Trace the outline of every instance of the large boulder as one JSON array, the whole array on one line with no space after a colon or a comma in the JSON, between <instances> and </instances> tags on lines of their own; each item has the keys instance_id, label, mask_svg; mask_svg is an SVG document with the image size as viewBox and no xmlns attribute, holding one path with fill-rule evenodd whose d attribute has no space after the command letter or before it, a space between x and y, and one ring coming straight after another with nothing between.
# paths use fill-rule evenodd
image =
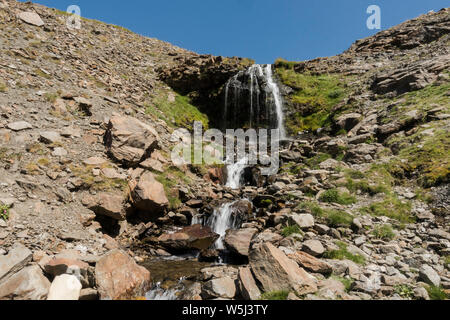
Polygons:
<instances>
[{"instance_id":1,"label":"large boulder","mask_svg":"<svg viewBox=\"0 0 450 320\"><path fill-rule=\"evenodd\" d=\"M20 12L18 15L19 19L23 21L28 24L40 27L44 25L45 24L44 22L38 14L34 12Z\"/></svg>"},{"instance_id":2,"label":"large boulder","mask_svg":"<svg viewBox=\"0 0 450 320\"><path fill-rule=\"evenodd\" d=\"M259 300L261 296L261 293L252 274L251 269L247 267L242 267L240 268L239 269L239 287L242 297L247 300Z\"/></svg>"},{"instance_id":3,"label":"large boulder","mask_svg":"<svg viewBox=\"0 0 450 320\"><path fill-rule=\"evenodd\" d=\"M29 263L32 259L32 253L29 249L22 245L23 244L18 243L11 249L7 255L0 255L0 282L9 276L19 271Z\"/></svg>"},{"instance_id":4,"label":"large boulder","mask_svg":"<svg viewBox=\"0 0 450 320\"><path fill-rule=\"evenodd\" d=\"M89 287L89 265L85 262L76 259L64 258L57 258L55 257L44 264L44 270L46 274L52 277L57 277L64 274L74 275L77 276L82 283L84 287Z\"/></svg>"},{"instance_id":5,"label":"large boulder","mask_svg":"<svg viewBox=\"0 0 450 320\"><path fill-rule=\"evenodd\" d=\"M164 186L155 179L154 175L150 172L145 172L139 179L139 181L134 180L130 181L129 185L131 192L131 200L133 207L139 210L149 214L150 217L158 216L159 214L163 213L169 202L165 193Z\"/></svg>"},{"instance_id":6,"label":"large boulder","mask_svg":"<svg viewBox=\"0 0 450 320\"><path fill-rule=\"evenodd\" d=\"M311 272L315 273L326 274L330 274L332 271L332 266L324 261L323 261L312 256L307 253L300 251L290 254L289 253L288 257L295 261L301 267Z\"/></svg>"},{"instance_id":7,"label":"large boulder","mask_svg":"<svg viewBox=\"0 0 450 320\"><path fill-rule=\"evenodd\" d=\"M95 269L95 277L100 299L105 300L124 300L133 298L138 296L142 296L151 286L150 272L143 267L137 265L131 257L121 250L113 250L102 257L97 263Z\"/></svg>"},{"instance_id":8,"label":"large boulder","mask_svg":"<svg viewBox=\"0 0 450 320\"><path fill-rule=\"evenodd\" d=\"M51 283L43 274L41 268L37 265L33 265L25 268L5 280L0 282L0 300L45 300L47 296Z\"/></svg>"},{"instance_id":9,"label":"large boulder","mask_svg":"<svg viewBox=\"0 0 450 320\"><path fill-rule=\"evenodd\" d=\"M184 228L178 232L172 233L167 233L160 236L157 240L158 244L170 251L182 251L195 249L200 250L205 250L209 248L219 237L219 235L213 232L210 227L199 225L192 225Z\"/></svg>"},{"instance_id":10,"label":"large boulder","mask_svg":"<svg viewBox=\"0 0 450 320\"><path fill-rule=\"evenodd\" d=\"M233 252L243 256L248 256L249 252L250 244L253 237L258 231L257 229L253 228L247 228L249 229L229 230L227 232L224 241L227 248Z\"/></svg>"},{"instance_id":11,"label":"large boulder","mask_svg":"<svg viewBox=\"0 0 450 320\"><path fill-rule=\"evenodd\" d=\"M236 288L235 281L229 277L219 278L213 279L207 282L203 285L202 292L202 296L206 298L216 298L233 299L237 293Z\"/></svg>"},{"instance_id":12,"label":"large boulder","mask_svg":"<svg viewBox=\"0 0 450 320\"><path fill-rule=\"evenodd\" d=\"M135 166L147 159L158 146L159 137L157 132L153 127L142 122L132 117L114 115L110 120L104 139L109 155L115 160L126 166Z\"/></svg>"},{"instance_id":13,"label":"large boulder","mask_svg":"<svg viewBox=\"0 0 450 320\"><path fill-rule=\"evenodd\" d=\"M298 266L296 262L290 259L279 249L270 243L264 243L261 245L257 246L250 251L249 260L253 273L258 281L260 282L263 290L267 292L286 290L293 290L299 295L303 295L316 292L317 290L315 279L304 270Z\"/></svg>"},{"instance_id":14,"label":"large boulder","mask_svg":"<svg viewBox=\"0 0 450 320\"><path fill-rule=\"evenodd\" d=\"M80 294L82 287L80 282L77 277L73 275L64 274L56 277L53 281L49 290L47 300L55 300L60 301L65 300L69 301L70 300L79 300Z\"/></svg>"},{"instance_id":15,"label":"large boulder","mask_svg":"<svg viewBox=\"0 0 450 320\"><path fill-rule=\"evenodd\" d=\"M100 193L94 196L88 196L83 199L83 203L92 211L97 215L106 216L119 221L125 220L126 214L124 209L124 205L125 199L122 193L108 193Z\"/></svg>"}]
</instances>

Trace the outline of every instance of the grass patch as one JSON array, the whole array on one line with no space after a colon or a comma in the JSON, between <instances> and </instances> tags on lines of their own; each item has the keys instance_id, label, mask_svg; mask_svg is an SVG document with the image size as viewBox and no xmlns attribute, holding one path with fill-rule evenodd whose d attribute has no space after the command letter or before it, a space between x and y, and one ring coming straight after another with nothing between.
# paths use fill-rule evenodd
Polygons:
<instances>
[{"instance_id":1,"label":"grass patch","mask_svg":"<svg viewBox=\"0 0 450 320\"><path fill-rule=\"evenodd\" d=\"M362 256L357 254L353 254L349 252L347 248L349 247L345 243L340 241L336 243L339 248L338 250L333 250L325 252L324 257L328 259L345 260L350 260L358 264L364 264L366 259Z\"/></svg>"},{"instance_id":2,"label":"grass patch","mask_svg":"<svg viewBox=\"0 0 450 320\"><path fill-rule=\"evenodd\" d=\"M311 202L304 202L299 205L298 209L305 209L310 211L315 218L320 218L326 221L326 225L333 227L350 227L353 221L353 216L343 211L332 209L326 209L322 208L316 204Z\"/></svg>"},{"instance_id":3,"label":"grass patch","mask_svg":"<svg viewBox=\"0 0 450 320\"><path fill-rule=\"evenodd\" d=\"M372 231L372 235L374 235L376 239L387 240L393 240L395 237L396 236L393 230L391 225L385 224L386 225L378 226Z\"/></svg>"},{"instance_id":4,"label":"grass patch","mask_svg":"<svg viewBox=\"0 0 450 320\"><path fill-rule=\"evenodd\" d=\"M202 122L205 130L209 128L209 120L207 116L199 111L199 109L191 104L189 98L181 95L176 95L174 103L169 101L166 94L162 94L153 99L152 103L146 103L146 113L152 115L165 121L169 126L178 128L181 127L192 130L194 121Z\"/></svg>"},{"instance_id":5,"label":"grass patch","mask_svg":"<svg viewBox=\"0 0 450 320\"><path fill-rule=\"evenodd\" d=\"M301 74L294 71L293 68L294 64L279 59L276 70L282 82L286 85L294 89L295 93L290 98L291 102L295 107L296 112L293 116L286 119L286 125L291 133L296 133L302 131L315 131L328 125L331 124L332 114L332 109L346 97L348 90L343 80L337 76L333 75L314 75L307 73Z\"/></svg>"},{"instance_id":6,"label":"grass patch","mask_svg":"<svg viewBox=\"0 0 450 320\"><path fill-rule=\"evenodd\" d=\"M5 221L9 220L10 213L10 209L9 206L1 204L0 205L0 219L4 220Z\"/></svg>"},{"instance_id":7,"label":"grass patch","mask_svg":"<svg viewBox=\"0 0 450 320\"><path fill-rule=\"evenodd\" d=\"M94 176L93 173L94 166L71 166L70 168L73 174L81 180L83 184L83 188L90 189L96 191L106 191L120 190L124 192L126 191L129 183L125 180L115 178L113 179L108 178L99 176ZM102 169L108 167L106 164Z\"/></svg>"},{"instance_id":8,"label":"grass patch","mask_svg":"<svg viewBox=\"0 0 450 320\"><path fill-rule=\"evenodd\" d=\"M319 169L319 165L323 162L327 160L332 158L332 156L328 154L324 153L319 153L313 157L306 160L305 162L310 168L315 170Z\"/></svg>"},{"instance_id":9,"label":"grass patch","mask_svg":"<svg viewBox=\"0 0 450 320\"><path fill-rule=\"evenodd\" d=\"M344 174L346 178L347 182L345 186L350 192L355 193L358 191L368 194L372 196L381 193L389 194L392 190L392 188L395 184L395 180L392 176L388 169L388 166L384 164L372 164L370 168L366 171L362 172L355 170L348 169L344 170Z\"/></svg>"},{"instance_id":10,"label":"grass patch","mask_svg":"<svg viewBox=\"0 0 450 320\"><path fill-rule=\"evenodd\" d=\"M191 180L180 170L176 167L172 167L162 173L155 175L155 179L162 184L165 190L170 205L170 209L177 209L181 204L181 200L179 199L179 195L176 186L180 184L187 185L191 183Z\"/></svg>"},{"instance_id":11,"label":"grass patch","mask_svg":"<svg viewBox=\"0 0 450 320\"><path fill-rule=\"evenodd\" d=\"M414 293L413 288L406 284L401 284L399 285L394 286L394 292L400 296L401 297L406 299L410 299L414 298Z\"/></svg>"},{"instance_id":12,"label":"grass patch","mask_svg":"<svg viewBox=\"0 0 450 320\"><path fill-rule=\"evenodd\" d=\"M341 193L336 189L329 189L322 194L319 199L320 201L330 203L335 203L343 205L348 205L353 204L357 202L356 198L348 193Z\"/></svg>"},{"instance_id":13,"label":"grass patch","mask_svg":"<svg viewBox=\"0 0 450 320\"><path fill-rule=\"evenodd\" d=\"M425 289L427 289L430 299L431 300L445 300L450 298L446 293L441 287L433 286L429 286Z\"/></svg>"},{"instance_id":14,"label":"grass patch","mask_svg":"<svg viewBox=\"0 0 450 320\"><path fill-rule=\"evenodd\" d=\"M385 216L403 223L411 223L415 222L415 218L411 214L411 203L408 201L401 202L395 195L391 194L387 195L383 201L374 203L367 207L362 208L361 211L362 214L368 214L374 216Z\"/></svg>"},{"instance_id":15,"label":"grass patch","mask_svg":"<svg viewBox=\"0 0 450 320\"><path fill-rule=\"evenodd\" d=\"M288 294L289 296L289 291L283 290L279 291L268 292L263 294L262 293L260 300L267 300L265 301L274 300L287 300Z\"/></svg>"},{"instance_id":16,"label":"grass patch","mask_svg":"<svg viewBox=\"0 0 450 320\"><path fill-rule=\"evenodd\" d=\"M283 236L284 237L289 237L290 235L297 234L302 234L302 232L299 226L295 225L291 226L287 226L284 228L283 229L281 233Z\"/></svg>"},{"instance_id":17,"label":"grass patch","mask_svg":"<svg viewBox=\"0 0 450 320\"><path fill-rule=\"evenodd\" d=\"M331 278L335 280L340 281L344 286L347 293L351 291L354 281L353 279L348 279L343 277L335 276L337 275L332 275Z\"/></svg>"}]
</instances>

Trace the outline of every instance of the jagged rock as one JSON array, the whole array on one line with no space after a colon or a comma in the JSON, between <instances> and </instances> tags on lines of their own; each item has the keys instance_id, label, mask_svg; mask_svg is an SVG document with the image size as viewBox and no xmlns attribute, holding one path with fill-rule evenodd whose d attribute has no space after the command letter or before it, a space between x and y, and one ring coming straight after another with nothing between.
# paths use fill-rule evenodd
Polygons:
<instances>
[{"instance_id":1,"label":"jagged rock","mask_svg":"<svg viewBox=\"0 0 450 320\"><path fill-rule=\"evenodd\" d=\"M266 292L268 292L293 289L297 294L302 295L317 292L317 287L314 278L307 273L292 260L287 257L282 251L275 247L270 243L265 243L250 250L249 260L253 273L262 286L262 289Z\"/></svg>"},{"instance_id":2,"label":"jagged rock","mask_svg":"<svg viewBox=\"0 0 450 320\"><path fill-rule=\"evenodd\" d=\"M358 113L351 113L340 116L337 120L336 123L339 129L345 129L343 130L349 131L355 127L361 120L362 119L362 115Z\"/></svg>"},{"instance_id":3,"label":"jagged rock","mask_svg":"<svg viewBox=\"0 0 450 320\"><path fill-rule=\"evenodd\" d=\"M74 300L79 300L80 294L82 287L80 282L77 277L73 275L64 274L59 276L55 277L50 287L48 295L47 300L55 300L60 301L67 300L65 301Z\"/></svg>"},{"instance_id":4,"label":"jagged rock","mask_svg":"<svg viewBox=\"0 0 450 320\"><path fill-rule=\"evenodd\" d=\"M232 251L243 256L248 256L249 252L250 244L253 237L259 230L252 228L248 228L250 229L228 230L224 240L226 246Z\"/></svg>"},{"instance_id":5,"label":"jagged rock","mask_svg":"<svg viewBox=\"0 0 450 320\"><path fill-rule=\"evenodd\" d=\"M23 21L31 25L33 25L39 27L43 26L45 24L44 22L38 14L34 12L22 12L18 14L18 17Z\"/></svg>"},{"instance_id":6,"label":"jagged rock","mask_svg":"<svg viewBox=\"0 0 450 320\"><path fill-rule=\"evenodd\" d=\"M178 232L170 234L164 234L160 236L157 240L158 244L169 250L179 251L192 250L192 249L205 250L209 248L219 237L219 235L213 232L209 227L198 225L194 225L192 226L186 227Z\"/></svg>"},{"instance_id":7,"label":"jagged rock","mask_svg":"<svg viewBox=\"0 0 450 320\"><path fill-rule=\"evenodd\" d=\"M294 224L298 225L301 229L306 229L314 227L315 223L315 221L314 217L310 214L294 214L290 216L290 218Z\"/></svg>"},{"instance_id":8,"label":"jagged rock","mask_svg":"<svg viewBox=\"0 0 450 320\"><path fill-rule=\"evenodd\" d=\"M331 278L320 281L318 285L319 289L317 295L324 299L330 299L335 300L335 299L344 297L346 295L345 288L344 284L340 281L333 279L332 280Z\"/></svg>"},{"instance_id":9,"label":"jagged rock","mask_svg":"<svg viewBox=\"0 0 450 320\"><path fill-rule=\"evenodd\" d=\"M10 299L11 300L42 300L46 299L51 284L49 281L42 273L42 271L38 265L34 265L23 269L0 283L0 300Z\"/></svg>"},{"instance_id":10,"label":"jagged rock","mask_svg":"<svg viewBox=\"0 0 450 320\"><path fill-rule=\"evenodd\" d=\"M206 298L218 298L233 299L236 294L236 288L235 281L227 276L222 278L212 279L204 284L202 288L202 295Z\"/></svg>"},{"instance_id":11,"label":"jagged rock","mask_svg":"<svg viewBox=\"0 0 450 320\"><path fill-rule=\"evenodd\" d=\"M307 270L308 271L315 273L325 274L329 274L333 271L331 265L324 261L318 259L304 252L298 251L298 252L288 255L288 257L296 262L301 267Z\"/></svg>"},{"instance_id":12,"label":"jagged rock","mask_svg":"<svg viewBox=\"0 0 450 320\"><path fill-rule=\"evenodd\" d=\"M84 287L89 286L89 277L88 279L89 266L88 264L79 260L64 258L55 258L48 261L44 266L44 270L47 274L53 276L51 277L56 277L65 274L73 275L77 276L82 283Z\"/></svg>"},{"instance_id":13,"label":"jagged rock","mask_svg":"<svg viewBox=\"0 0 450 320\"><path fill-rule=\"evenodd\" d=\"M143 267L137 265L133 259L124 252L120 250L113 250L102 257L97 263L95 269L95 276L99 294L101 300L119 300L128 299L143 295L145 291L150 289L150 272Z\"/></svg>"},{"instance_id":14,"label":"jagged rock","mask_svg":"<svg viewBox=\"0 0 450 320\"><path fill-rule=\"evenodd\" d=\"M261 296L261 293L257 285L253 276L250 268L248 267L243 267L239 268L239 276L238 274L239 281L239 285L240 291L244 299L249 300L259 300Z\"/></svg>"},{"instance_id":15,"label":"jagged rock","mask_svg":"<svg viewBox=\"0 0 450 320\"><path fill-rule=\"evenodd\" d=\"M4 256L0 256L0 281L17 272L27 265L32 259L32 253L29 249L22 245L23 244L18 243L9 251L8 255Z\"/></svg>"},{"instance_id":16,"label":"jagged rock","mask_svg":"<svg viewBox=\"0 0 450 320\"><path fill-rule=\"evenodd\" d=\"M431 267L427 265L422 265L422 266L419 270L419 278L425 282L426 283L434 286L439 287L441 282L441 279L438 273Z\"/></svg>"},{"instance_id":17,"label":"jagged rock","mask_svg":"<svg viewBox=\"0 0 450 320\"><path fill-rule=\"evenodd\" d=\"M148 215L150 218L158 215L162 213L169 204L163 185L156 180L154 176L151 172L146 172L139 178L139 182L133 181L129 183L132 204L135 208L149 214Z\"/></svg>"},{"instance_id":18,"label":"jagged rock","mask_svg":"<svg viewBox=\"0 0 450 320\"><path fill-rule=\"evenodd\" d=\"M94 196L89 196L83 199L83 204L91 210L97 215L101 215L109 217L115 220L121 221L125 219L126 214L124 208L124 204L125 200L123 194L119 193L101 193Z\"/></svg>"},{"instance_id":19,"label":"jagged rock","mask_svg":"<svg viewBox=\"0 0 450 320\"><path fill-rule=\"evenodd\" d=\"M52 144L61 141L61 137L59 133L57 132L52 131L48 131L46 132L42 132L41 131L39 140L44 143L48 144Z\"/></svg>"},{"instance_id":20,"label":"jagged rock","mask_svg":"<svg viewBox=\"0 0 450 320\"><path fill-rule=\"evenodd\" d=\"M134 118L125 116L114 115L110 120L104 139L107 150L112 159L130 167L137 165L150 157L151 154L158 146L159 137L157 132L153 127L142 122Z\"/></svg>"},{"instance_id":21,"label":"jagged rock","mask_svg":"<svg viewBox=\"0 0 450 320\"><path fill-rule=\"evenodd\" d=\"M325 249L320 241L316 240L308 240L303 243L302 251L303 251L315 257L320 256L325 252Z\"/></svg>"}]
</instances>

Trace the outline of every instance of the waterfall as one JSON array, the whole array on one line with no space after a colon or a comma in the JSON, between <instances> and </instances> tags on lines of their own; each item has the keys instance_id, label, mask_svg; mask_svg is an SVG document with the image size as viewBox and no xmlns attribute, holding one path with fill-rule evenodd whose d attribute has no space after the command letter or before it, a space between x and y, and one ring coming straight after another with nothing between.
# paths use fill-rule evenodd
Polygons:
<instances>
[{"instance_id":1,"label":"waterfall","mask_svg":"<svg viewBox=\"0 0 450 320\"><path fill-rule=\"evenodd\" d=\"M241 185L241 181L242 175L244 171L247 166L248 159L245 156L244 158L239 160L238 162L231 164L227 166L227 180L226 187L228 187L232 189L239 189Z\"/></svg>"},{"instance_id":2,"label":"waterfall","mask_svg":"<svg viewBox=\"0 0 450 320\"><path fill-rule=\"evenodd\" d=\"M284 127L284 123L283 106L279 88L278 86L273 79L272 65L267 65L265 70L268 84L269 87L274 99L276 112L277 116L277 121L278 125L277 129L279 129L280 133L280 139L285 139L286 135Z\"/></svg>"},{"instance_id":3,"label":"waterfall","mask_svg":"<svg viewBox=\"0 0 450 320\"><path fill-rule=\"evenodd\" d=\"M148 292L147 292L145 296L146 300L153 300L157 301L164 300L177 300L177 293L180 292L178 289L174 288L166 290L162 289L161 287L161 283L158 283L153 289Z\"/></svg>"},{"instance_id":4,"label":"waterfall","mask_svg":"<svg viewBox=\"0 0 450 320\"><path fill-rule=\"evenodd\" d=\"M208 220L207 224L215 233L219 234L219 238L214 245L215 249L222 250L226 249L223 242L226 234L226 231L230 229L235 229L240 227L237 220L233 215L232 207L236 202L224 203L221 207L215 209L214 212Z\"/></svg>"}]
</instances>

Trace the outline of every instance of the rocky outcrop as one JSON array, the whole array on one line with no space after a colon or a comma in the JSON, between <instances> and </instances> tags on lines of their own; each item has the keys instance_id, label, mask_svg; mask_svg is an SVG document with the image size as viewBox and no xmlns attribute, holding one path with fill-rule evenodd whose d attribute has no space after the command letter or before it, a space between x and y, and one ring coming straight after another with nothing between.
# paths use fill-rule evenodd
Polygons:
<instances>
[{"instance_id":1,"label":"rocky outcrop","mask_svg":"<svg viewBox=\"0 0 450 320\"><path fill-rule=\"evenodd\" d=\"M102 257L97 263L95 269L95 276L100 299L105 300L124 300L143 295L145 291L149 289L151 284L150 280L150 272L146 269L137 265L133 259L124 252L120 250L113 250Z\"/></svg>"},{"instance_id":2,"label":"rocky outcrop","mask_svg":"<svg viewBox=\"0 0 450 320\"><path fill-rule=\"evenodd\" d=\"M50 287L50 282L43 274L39 266L35 265L23 269L0 283L0 300L46 300Z\"/></svg>"},{"instance_id":3,"label":"rocky outcrop","mask_svg":"<svg viewBox=\"0 0 450 320\"><path fill-rule=\"evenodd\" d=\"M147 159L158 146L159 137L157 132L153 127L142 122L134 118L117 115L115 115L110 119L104 139L106 147L110 156L116 161L119 162L128 167L135 166Z\"/></svg>"}]
</instances>

